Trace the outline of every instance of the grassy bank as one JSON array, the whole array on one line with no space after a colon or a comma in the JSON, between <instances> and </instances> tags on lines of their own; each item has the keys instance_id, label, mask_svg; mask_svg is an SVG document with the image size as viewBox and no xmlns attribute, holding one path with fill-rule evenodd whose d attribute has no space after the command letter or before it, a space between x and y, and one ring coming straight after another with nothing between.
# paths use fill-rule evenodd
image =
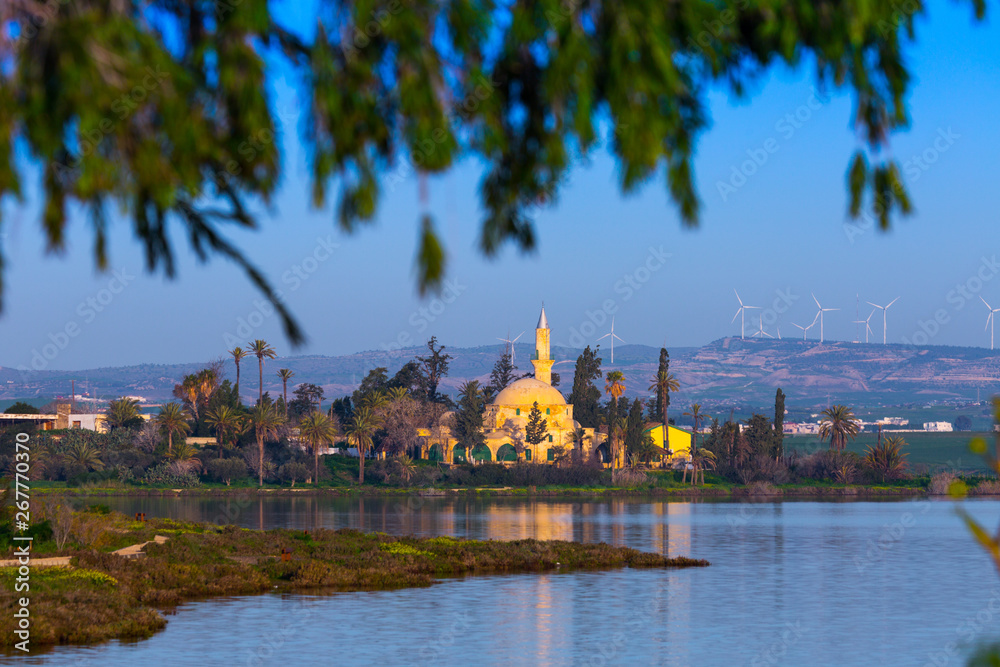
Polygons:
<instances>
[{"instance_id":1,"label":"grassy bank","mask_svg":"<svg viewBox=\"0 0 1000 667\"><path fill-rule=\"evenodd\" d=\"M684 558L671 558L622 547L554 541L521 540L512 542L463 540L448 537L418 538L362 533L351 530L319 530L312 532L284 530L259 531L156 519L141 524L115 513L105 515L89 512L73 517L90 546L79 544L58 553L73 556L71 568L32 568L29 593L14 593L15 568L0 568L0 645L9 649L16 642L13 612L19 596L31 596L31 645L92 643L114 639L146 638L167 624L161 612L188 600L209 597L310 589L329 591L382 590L431 585L437 578L462 575L554 571L632 567L651 568L705 566L707 561ZM128 559L109 552L123 545L151 541L156 534L171 538L164 544L147 544L144 558ZM292 559L283 561L280 554L288 549Z\"/></svg>"}]
</instances>

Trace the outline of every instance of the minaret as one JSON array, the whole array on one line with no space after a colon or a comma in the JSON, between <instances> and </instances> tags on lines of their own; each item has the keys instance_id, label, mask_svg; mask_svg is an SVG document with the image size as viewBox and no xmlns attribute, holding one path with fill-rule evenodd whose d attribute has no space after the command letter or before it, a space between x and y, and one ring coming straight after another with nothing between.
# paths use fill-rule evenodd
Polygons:
<instances>
[{"instance_id":1,"label":"minaret","mask_svg":"<svg viewBox=\"0 0 1000 667\"><path fill-rule=\"evenodd\" d=\"M536 333L535 352L531 360L534 367L534 375L535 379L551 385L551 368L554 363L550 356L550 331L543 305L538 323L536 327Z\"/></svg>"}]
</instances>

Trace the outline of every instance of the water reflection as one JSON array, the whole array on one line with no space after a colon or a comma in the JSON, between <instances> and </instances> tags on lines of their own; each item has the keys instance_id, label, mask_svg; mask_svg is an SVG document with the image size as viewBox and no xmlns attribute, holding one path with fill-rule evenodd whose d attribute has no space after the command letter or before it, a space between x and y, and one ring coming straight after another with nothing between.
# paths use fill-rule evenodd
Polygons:
<instances>
[{"instance_id":1,"label":"water reflection","mask_svg":"<svg viewBox=\"0 0 1000 667\"><path fill-rule=\"evenodd\" d=\"M193 603L171 618L167 630L144 642L84 649L64 647L32 661L102 665L196 661L203 664L330 664L347 665L476 664L589 665L892 665L962 664L971 643L1000 636L1000 614L992 613L976 633L963 632L968 619L996 607L1000 585L987 557L974 544L948 504L919 501L887 503L678 503L647 499L553 500L454 498L318 498L304 497L253 498L241 507L221 507L226 501L210 498L93 499L126 512L193 520L213 520L225 512L237 524L253 528L354 528L388 533L498 539L547 538L619 544L666 554L705 557L714 563L707 569L549 573L450 580L427 589L328 596L269 596ZM314 621L303 623L260 663L247 659L246 646L254 651L303 598L314 608ZM343 638L361 619L380 628L376 641L348 641ZM1000 513L1000 502L969 503L977 518L993 521ZM891 541L880 539L890 527L903 523L909 527Z\"/></svg>"}]
</instances>

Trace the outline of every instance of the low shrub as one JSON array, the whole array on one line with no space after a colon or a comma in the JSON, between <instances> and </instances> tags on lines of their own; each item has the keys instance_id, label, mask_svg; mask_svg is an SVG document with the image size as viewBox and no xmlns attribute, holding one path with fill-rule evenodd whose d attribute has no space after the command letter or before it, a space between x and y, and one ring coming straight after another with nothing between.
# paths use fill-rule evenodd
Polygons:
<instances>
[{"instance_id":1,"label":"low shrub","mask_svg":"<svg viewBox=\"0 0 1000 667\"><path fill-rule=\"evenodd\" d=\"M933 495L948 495L950 485L958 478L950 472L942 472L932 476L927 488L928 494Z\"/></svg>"}]
</instances>

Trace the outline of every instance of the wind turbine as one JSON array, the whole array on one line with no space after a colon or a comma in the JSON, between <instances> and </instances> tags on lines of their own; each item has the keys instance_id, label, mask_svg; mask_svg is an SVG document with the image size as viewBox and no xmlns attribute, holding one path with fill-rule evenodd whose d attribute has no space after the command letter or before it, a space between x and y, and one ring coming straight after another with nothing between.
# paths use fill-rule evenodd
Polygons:
<instances>
[{"instance_id":1,"label":"wind turbine","mask_svg":"<svg viewBox=\"0 0 1000 667\"><path fill-rule=\"evenodd\" d=\"M886 344L887 337L886 336L886 311L901 297L897 297L897 298L890 302L885 306L881 306L877 304L870 302L866 302L874 307L883 311L883 344Z\"/></svg>"},{"instance_id":2,"label":"wind turbine","mask_svg":"<svg viewBox=\"0 0 1000 667\"><path fill-rule=\"evenodd\" d=\"M738 293L734 287L734 291L740 304L740 307L731 322L735 322L737 316L741 317L741 339L745 339L745 310L750 309L758 309L761 307L744 305Z\"/></svg>"},{"instance_id":3,"label":"wind turbine","mask_svg":"<svg viewBox=\"0 0 1000 667\"><path fill-rule=\"evenodd\" d=\"M820 343L824 342L824 318L823 313L833 311L840 310L832 308L824 309L813 293L812 296L817 305L818 309L817 318L818 316L821 328L821 332ZM815 317L813 323L815 325Z\"/></svg>"},{"instance_id":4,"label":"wind turbine","mask_svg":"<svg viewBox=\"0 0 1000 667\"><path fill-rule=\"evenodd\" d=\"M863 324L865 325L865 343L868 344L869 342L869 334L873 334L870 324L870 320L876 311L874 309L865 320L857 320L852 323Z\"/></svg>"},{"instance_id":5,"label":"wind turbine","mask_svg":"<svg viewBox=\"0 0 1000 667\"><path fill-rule=\"evenodd\" d=\"M795 323L792 323L792 326L799 328L803 331L803 340L806 340L806 333L808 330L812 325L808 327L804 327Z\"/></svg>"},{"instance_id":6,"label":"wind turbine","mask_svg":"<svg viewBox=\"0 0 1000 667\"><path fill-rule=\"evenodd\" d=\"M990 328L991 338L991 350L995 349L994 348L994 333L993 329L994 321L994 313L1000 312L1000 308L994 309L980 296L981 299L990 311L988 316L986 325Z\"/></svg>"},{"instance_id":7,"label":"wind turbine","mask_svg":"<svg viewBox=\"0 0 1000 667\"><path fill-rule=\"evenodd\" d=\"M507 348L510 352L512 366L515 360L515 350L514 345L521 336L523 336L523 330L515 339L511 340L508 338L496 338L499 340L507 343ZM509 332L507 333L508 337L509 337Z\"/></svg>"},{"instance_id":8,"label":"wind turbine","mask_svg":"<svg viewBox=\"0 0 1000 667\"><path fill-rule=\"evenodd\" d=\"M763 330L762 323L762 312L759 315L759 328L758 332L754 333L751 337L763 337L765 336L773 339L773 336Z\"/></svg>"},{"instance_id":9,"label":"wind turbine","mask_svg":"<svg viewBox=\"0 0 1000 667\"><path fill-rule=\"evenodd\" d=\"M603 336L597 339L599 341L610 336L611 338L611 363L614 364L614 343L615 339L616 339L624 343L625 341L619 337L614 333L614 316L613 318L610 333L606 334Z\"/></svg>"}]
</instances>

